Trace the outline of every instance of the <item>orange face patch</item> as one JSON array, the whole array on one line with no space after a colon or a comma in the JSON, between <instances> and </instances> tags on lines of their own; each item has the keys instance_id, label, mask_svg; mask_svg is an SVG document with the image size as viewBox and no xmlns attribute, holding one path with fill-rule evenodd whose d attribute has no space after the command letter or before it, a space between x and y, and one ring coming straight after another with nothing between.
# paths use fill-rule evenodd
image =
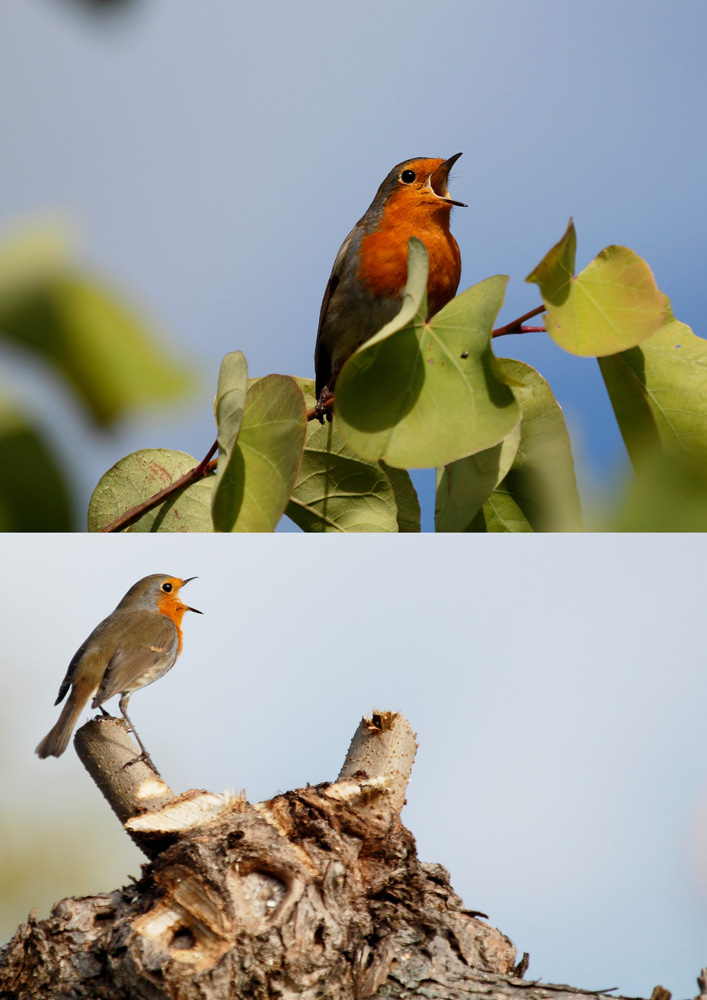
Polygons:
<instances>
[{"instance_id":1,"label":"orange face patch","mask_svg":"<svg viewBox=\"0 0 707 1000\"><path fill-rule=\"evenodd\" d=\"M171 619L177 628L179 646L177 651L181 652L182 642L181 625L184 615L188 608L182 601L179 596L179 590L183 585L184 581L178 578L167 578L166 582L171 583L173 590L167 594L161 590L157 598L157 609L159 613Z\"/></svg>"},{"instance_id":2,"label":"orange face patch","mask_svg":"<svg viewBox=\"0 0 707 1000\"><path fill-rule=\"evenodd\" d=\"M400 297L407 278L407 245L411 236L416 236L426 247L429 257L428 297L431 314L437 311L453 297L458 286L461 272L461 260L458 246L449 229L450 205L439 199L428 187L416 187L416 183L394 188L388 197L376 228L361 239L357 277L362 286L377 296ZM434 168L444 161L438 160L414 161Z\"/></svg>"}]
</instances>

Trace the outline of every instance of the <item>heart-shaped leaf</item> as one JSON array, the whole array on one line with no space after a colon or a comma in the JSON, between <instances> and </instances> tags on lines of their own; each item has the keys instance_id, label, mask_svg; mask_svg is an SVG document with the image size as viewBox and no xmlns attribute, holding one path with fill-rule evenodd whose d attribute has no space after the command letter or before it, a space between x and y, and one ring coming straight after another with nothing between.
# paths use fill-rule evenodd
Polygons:
<instances>
[{"instance_id":1,"label":"heart-shaped leaf","mask_svg":"<svg viewBox=\"0 0 707 1000\"><path fill-rule=\"evenodd\" d=\"M361 346L345 364L336 383L335 417L340 435L355 452L369 461L385 460L388 465L399 468L442 466L502 441L518 422L519 411L491 350L491 331L502 303L507 277L492 277L457 296L430 320L426 320L427 254L422 242L412 237L408 248L408 279L400 313L377 334Z\"/></svg>"},{"instance_id":2,"label":"heart-shaped leaf","mask_svg":"<svg viewBox=\"0 0 707 1000\"><path fill-rule=\"evenodd\" d=\"M525 280L539 285L546 309L545 324L548 334L568 352L582 356L605 356L636 346L650 337L659 329L665 318L664 297L657 287L651 270L642 258L626 247L608 246L578 275L574 277L576 235L571 218L566 233Z\"/></svg>"}]
</instances>

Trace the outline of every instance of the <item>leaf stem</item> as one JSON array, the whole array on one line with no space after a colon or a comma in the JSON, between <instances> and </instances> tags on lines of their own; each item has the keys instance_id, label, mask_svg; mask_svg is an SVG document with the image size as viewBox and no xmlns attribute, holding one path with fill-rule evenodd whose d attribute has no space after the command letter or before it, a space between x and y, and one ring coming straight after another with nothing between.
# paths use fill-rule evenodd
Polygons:
<instances>
[{"instance_id":1,"label":"leaf stem","mask_svg":"<svg viewBox=\"0 0 707 1000\"><path fill-rule=\"evenodd\" d=\"M532 310L515 320L505 326L496 329L492 331L492 337L497 337L512 334L517 334L529 332L545 332L545 327L524 327L522 324L527 320L545 311L545 306L543 305Z\"/></svg>"}]
</instances>

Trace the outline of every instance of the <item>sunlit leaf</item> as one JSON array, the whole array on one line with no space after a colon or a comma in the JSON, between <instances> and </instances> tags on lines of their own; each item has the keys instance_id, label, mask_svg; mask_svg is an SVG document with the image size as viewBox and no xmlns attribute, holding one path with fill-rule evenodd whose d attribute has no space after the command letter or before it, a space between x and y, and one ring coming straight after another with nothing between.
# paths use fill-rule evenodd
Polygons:
<instances>
[{"instance_id":1,"label":"sunlit leaf","mask_svg":"<svg viewBox=\"0 0 707 1000\"><path fill-rule=\"evenodd\" d=\"M666 298L666 320L659 332L638 347L598 361L626 447L635 469L639 469L643 460L658 445L682 455L694 463L707 463L707 341L695 335L687 325L676 320Z\"/></svg>"},{"instance_id":2,"label":"sunlit leaf","mask_svg":"<svg viewBox=\"0 0 707 1000\"><path fill-rule=\"evenodd\" d=\"M653 335L660 327L665 317L664 297L657 287L651 270L643 259L626 247L608 246L578 275L574 276L576 237L574 226L571 219L567 231L558 244L552 248L526 280L538 284L546 307L545 324L548 334L568 352L582 356L604 356L634 347Z\"/></svg>"},{"instance_id":3,"label":"sunlit leaf","mask_svg":"<svg viewBox=\"0 0 707 1000\"><path fill-rule=\"evenodd\" d=\"M369 461L384 460L390 466L405 468L444 465L500 442L518 422L519 411L491 350L491 330L503 300L507 277L492 277L460 294L430 320L426 321L427 252L421 242L411 237L408 254L408 279L400 313L351 357L343 367L336 384L335 419L341 436L356 453Z\"/></svg>"},{"instance_id":4,"label":"sunlit leaf","mask_svg":"<svg viewBox=\"0 0 707 1000\"><path fill-rule=\"evenodd\" d=\"M126 456L105 473L94 490L89 506L88 519L88 531L99 531L131 508L151 498L197 465L197 461L186 453L161 449L145 449ZM212 530L211 511L211 496L215 476L211 475L170 496L159 506L143 515L137 523L124 530L132 532L199 532Z\"/></svg>"}]
</instances>

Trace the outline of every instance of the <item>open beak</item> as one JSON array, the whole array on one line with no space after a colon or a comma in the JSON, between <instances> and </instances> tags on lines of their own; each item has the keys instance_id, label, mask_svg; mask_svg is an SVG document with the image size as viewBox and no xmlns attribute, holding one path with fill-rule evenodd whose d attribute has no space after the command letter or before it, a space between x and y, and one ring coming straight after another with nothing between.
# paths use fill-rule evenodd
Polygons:
<instances>
[{"instance_id":1,"label":"open beak","mask_svg":"<svg viewBox=\"0 0 707 1000\"><path fill-rule=\"evenodd\" d=\"M457 153L442 163L430 176L428 184L436 196L451 205L455 205L461 207L467 207L466 204L452 199L447 188L447 179L452 167L463 153Z\"/></svg>"},{"instance_id":2,"label":"open beak","mask_svg":"<svg viewBox=\"0 0 707 1000\"><path fill-rule=\"evenodd\" d=\"M195 576L190 578L183 580L182 585L183 586L190 582L190 581L199 578ZM203 614L203 612L188 606L186 606L186 609L195 613Z\"/></svg>"}]
</instances>

